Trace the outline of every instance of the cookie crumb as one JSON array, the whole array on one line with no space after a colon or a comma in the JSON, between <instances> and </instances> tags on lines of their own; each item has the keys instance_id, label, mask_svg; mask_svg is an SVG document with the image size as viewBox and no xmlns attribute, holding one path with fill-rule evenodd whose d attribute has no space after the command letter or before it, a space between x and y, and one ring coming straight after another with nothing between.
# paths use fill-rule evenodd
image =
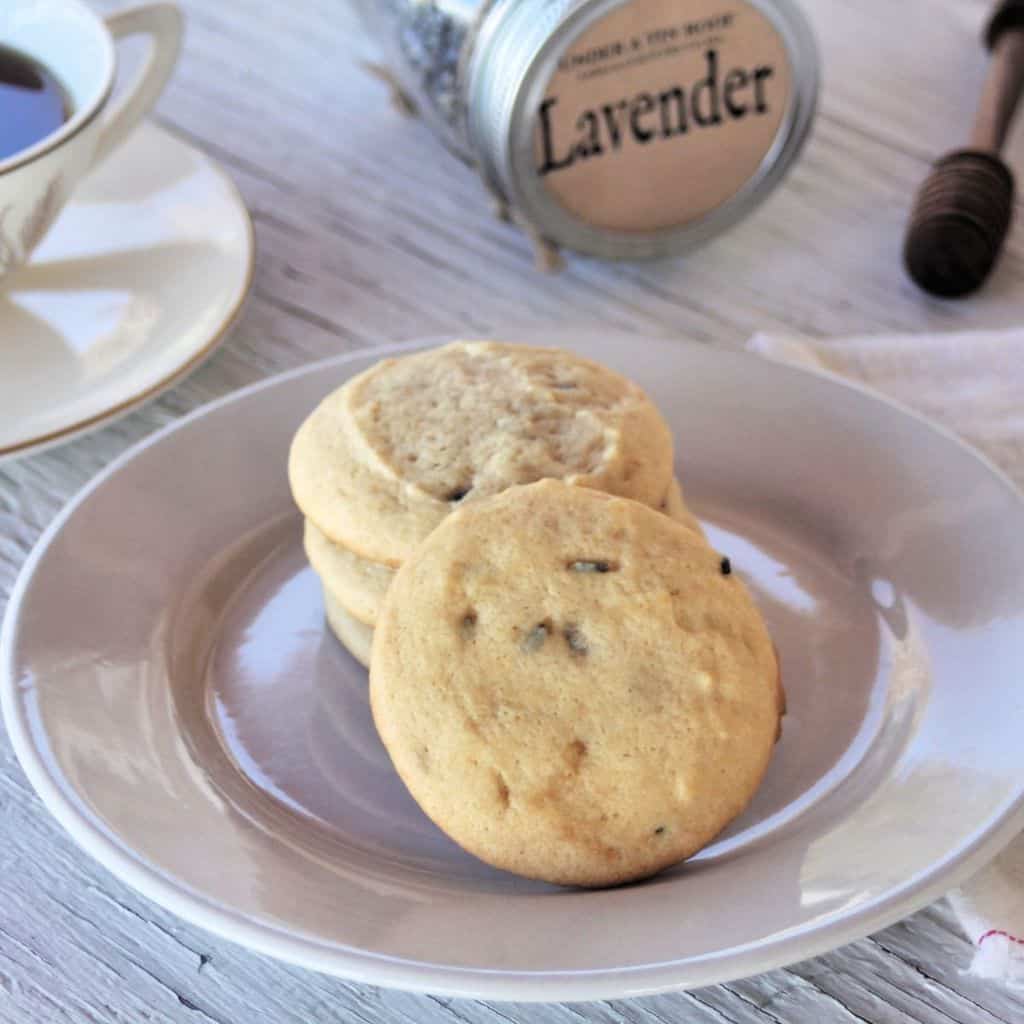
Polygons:
<instances>
[{"instance_id":1,"label":"cookie crumb","mask_svg":"<svg viewBox=\"0 0 1024 1024\"><path fill-rule=\"evenodd\" d=\"M720 563L720 567L722 575L727 576L731 574L732 570L730 559L727 557L723 556Z\"/></svg>"}]
</instances>

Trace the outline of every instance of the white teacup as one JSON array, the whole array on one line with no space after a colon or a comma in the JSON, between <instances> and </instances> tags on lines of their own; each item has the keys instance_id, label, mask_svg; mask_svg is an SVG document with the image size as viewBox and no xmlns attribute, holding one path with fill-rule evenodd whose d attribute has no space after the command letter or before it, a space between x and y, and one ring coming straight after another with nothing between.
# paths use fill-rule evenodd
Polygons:
<instances>
[{"instance_id":1,"label":"white teacup","mask_svg":"<svg viewBox=\"0 0 1024 1024\"><path fill-rule=\"evenodd\" d=\"M117 147L154 104L170 75L180 48L183 17L172 3L154 3L123 10L103 18L91 11L81 0L1 0L0 5L0 43L29 56L49 70L65 88L71 107L71 117L58 129L35 144L0 161L0 278L25 262L45 234L83 174ZM111 96L117 69L115 39L139 33L151 37L149 53L133 81L117 97Z\"/></svg>"}]
</instances>

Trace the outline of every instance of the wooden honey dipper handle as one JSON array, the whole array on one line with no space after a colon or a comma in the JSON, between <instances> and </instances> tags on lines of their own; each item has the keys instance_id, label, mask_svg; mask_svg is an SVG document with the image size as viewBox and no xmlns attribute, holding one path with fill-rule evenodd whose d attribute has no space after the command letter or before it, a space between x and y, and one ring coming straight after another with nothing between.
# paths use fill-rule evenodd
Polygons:
<instances>
[{"instance_id":1,"label":"wooden honey dipper handle","mask_svg":"<svg viewBox=\"0 0 1024 1024\"><path fill-rule=\"evenodd\" d=\"M990 66L981 97L969 147L998 153L1002 148L1024 86L1024 4L1015 2L1003 2L988 23L986 42L992 54Z\"/></svg>"},{"instance_id":2,"label":"wooden honey dipper handle","mask_svg":"<svg viewBox=\"0 0 1024 1024\"><path fill-rule=\"evenodd\" d=\"M968 148L941 157L918 192L905 240L904 260L908 273L923 290L942 297L957 297L974 291L986 280L999 255L1013 216L1014 176L999 155L1024 87L1024 0L1002 0L988 22L985 39L992 55Z\"/></svg>"}]
</instances>

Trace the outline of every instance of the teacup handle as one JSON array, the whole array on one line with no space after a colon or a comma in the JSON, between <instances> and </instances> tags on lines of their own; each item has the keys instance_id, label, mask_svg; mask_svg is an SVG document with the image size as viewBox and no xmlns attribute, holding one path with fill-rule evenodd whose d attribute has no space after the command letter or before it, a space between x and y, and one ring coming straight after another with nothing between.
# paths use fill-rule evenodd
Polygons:
<instances>
[{"instance_id":1,"label":"teacup handle","mask_svg":"<svg viewBox=\"0 0 1024 1024\"><path fill-rule=\"evenodd\" d=\"M172 3L160 2L131 7L114 13L103 19L114 40L142 33L151 37L152 44L143 64L132 81L104 114L100 138L93 162L97 164L122 142L155 103L169 78L179 54L183 29L183 17L178 7Z\"/></svg>"}]
</instances>

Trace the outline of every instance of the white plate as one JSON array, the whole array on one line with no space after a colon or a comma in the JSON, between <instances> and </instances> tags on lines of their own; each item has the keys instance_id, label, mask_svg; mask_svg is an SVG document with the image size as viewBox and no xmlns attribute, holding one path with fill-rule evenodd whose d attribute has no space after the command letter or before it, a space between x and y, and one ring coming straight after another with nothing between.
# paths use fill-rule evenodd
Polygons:
<instances>
[{"instance_id":1,"label":"white plate","mask_svg":"<svg viewBox=\"0 0 1024 1024\"><path fill-rule=\"evenodd\" d=\"M194 368L211 353L237 315L250 282L253 260L252 228L247 212L234 185L212 160L157 125L146 123L83 183L29 263L0 288L0 460L60 442L123 413L155 395Z\"/></svg>"},{"instance_id":2,"label":"white plate","mask_svg":"<svg viewBox=\"0 0 1024 1024\"><path fill-rule=\"evenodd\" d=\"M305 560L285 473L287 445L301 420L323 395L382 355L380 351L335 359L270 381L216 403L162 432L115 463L64 511L33 552L11 599L0 648L4 712L17 754L46 804L83 847L120 877L181 916L255 949L317 969L383 985L518 1000L625 996L734 978L806 957L878 929L932 900L988 859L1020 829L1024 763L1024 541L1022 496L971 450L904 411L836 381L736 354L686 344L617 337L560 338L548 335L632 375L661 403L679 440L683 481L713 540L750 581L780 648L790 703L783 738L763 787L748 812L697 859L644 884L600 892L560 890L492 871L455 847L420 813L391 769L368 716L365 674L325 630L318 588Z\"/></svg>"}]
</instances>

